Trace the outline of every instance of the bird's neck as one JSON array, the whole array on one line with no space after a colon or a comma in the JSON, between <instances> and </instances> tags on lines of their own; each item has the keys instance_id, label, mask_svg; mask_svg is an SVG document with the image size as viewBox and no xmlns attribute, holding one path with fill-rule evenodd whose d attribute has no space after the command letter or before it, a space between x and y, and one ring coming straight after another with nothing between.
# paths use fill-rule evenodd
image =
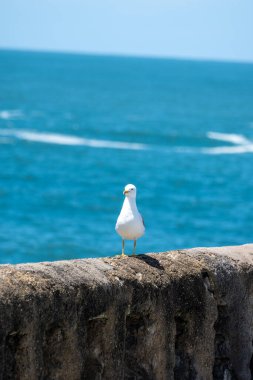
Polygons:
<instances>
[{"instance_id":1,"label":"bird's neck","mask_svg":"<svg viewBox=\"0 0 253 380\"><path fill-rule=\"evenodd\" d=\"M128 210L133 212L137 210L136 201L136 199L135 198L131 198L125 197L125 199L123 205L124 210Z\"/></svg>"}]
</instances>

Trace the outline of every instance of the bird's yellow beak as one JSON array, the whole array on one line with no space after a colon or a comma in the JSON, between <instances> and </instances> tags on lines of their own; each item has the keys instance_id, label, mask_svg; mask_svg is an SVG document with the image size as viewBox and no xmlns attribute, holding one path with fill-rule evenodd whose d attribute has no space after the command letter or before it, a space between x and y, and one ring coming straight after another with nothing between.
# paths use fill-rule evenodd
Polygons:
<instances>
[{"instance_id":1,"label":"bird's yellow beak","mask_svg":"<svg viewBox=\"0 0 253 380\"><path fill-rule=\"evenodd\" d=\"M123 194L125 195L130 192L128 191L130 190L125 190L124 188Z\"/></svg>"}]
</instances>

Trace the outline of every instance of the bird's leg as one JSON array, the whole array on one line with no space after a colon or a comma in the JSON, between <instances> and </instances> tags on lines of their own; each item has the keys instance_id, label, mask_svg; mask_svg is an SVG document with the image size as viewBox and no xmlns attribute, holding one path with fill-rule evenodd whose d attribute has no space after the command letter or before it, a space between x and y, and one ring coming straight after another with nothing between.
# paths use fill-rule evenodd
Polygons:
<instances>
[{"instance_id":1,"label":"bird's leg","mask_svg":"<svg viewBox=\"0 0 253 380\"><path fill-rule=\"evenodd\" d=\"M123 238L122 241L122 254L120 255L124 256L125 254L124 250L125 246L125 242Z\"/></svg>"},{"instance_id":2,"label":"bird's leg","mask_svg":"<svg viewBox=\"0 0 253 380\"><path fill-rule=\"evenodd\" d=\"M137 241L135 240L134 239L134 244L132 256L135 256L136 254L136 245Z\"/></svg>"}]
</instances>

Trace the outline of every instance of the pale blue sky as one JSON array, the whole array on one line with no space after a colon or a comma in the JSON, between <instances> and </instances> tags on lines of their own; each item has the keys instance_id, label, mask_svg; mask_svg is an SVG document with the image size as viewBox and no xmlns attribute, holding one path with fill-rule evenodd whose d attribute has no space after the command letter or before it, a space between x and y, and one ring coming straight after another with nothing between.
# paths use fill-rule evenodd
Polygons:
<instances>
[{"instance_id":1,"label":"pale blue sky","mask_svg":"<svg viewBox=\"0 0 253 380\"><path fill-rule=\"evenodd\" d=\"M0 48L16 48L99 53L199 58L210 59L253 61L253 0L85 0L0 0Z\"/></svg>"}]
</instances>

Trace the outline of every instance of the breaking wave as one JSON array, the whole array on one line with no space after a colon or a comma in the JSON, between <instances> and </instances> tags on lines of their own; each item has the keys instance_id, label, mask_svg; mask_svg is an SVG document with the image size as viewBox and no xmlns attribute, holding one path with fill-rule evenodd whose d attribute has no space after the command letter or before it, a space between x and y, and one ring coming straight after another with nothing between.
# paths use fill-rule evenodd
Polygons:
<instances>
[{"instance_id":1,"label":"breaking wave","mask_svg":"<svg viewBox=\"0 0 253 380\"><path fill-rule=\"evenodd\" d=\"M49 133L43 133L37 132L12 130L6 129L0 130L0 135L3 136L14 137L22 140L42 143L63 145L80 146L86 146L96 148L122 149L131 150L143 150L149 148L146 144L115 141L106 140L90 139L75 136L59 134Z\"/></svg>"},{"instance_id":2,"label":"breaking wave","mask_svg":"<svg viewBox=\"0 0 253 380\"><path fill-rule=\"evenodd\" d=\"M247 138L240 134L232 134L213 132L208 132L207 135L208 138L211 139L228 142L230 143L243 145L247 144L251 144L251 141L247 139Z\"/></svg>"},{"instance_id":3,"label":"breaking wave","mask_svg":"<svg viewBox=\"0 0 253 380\"><path fill-rule=\"evenodd\" d=\"M207 137L211 139L227 142L234 144L236 145L234 146L226 146L207 148L203 148L202 151L203 153L210 154L218 155L219 154L235 154L252 153L253 151L253 142L248 139L244 136L240 134L232 134L213 132L208 132Z\"/></svg>"},{"instance_id":4,"label":"breaking wave","mask_svg":"<svg viewBox=\"0 0 253 380\"><path fill-rule=\"evenodd\" d=\"M0 144L4 144L11 143L16 139L33 142L51 144L74 146L85 146L95 148L119 149L128 150L144 150L152 148L148 144L96 139L89 139L71 135L30 131L26 130L6 129L0 129ZM231 154L253 153L253 142L248 139L244 136L239 134L232 134L213 132L208 132L206 136L210 139L231 143L234 145L232 146L204 147L199 149L183 146L174 147L169 149L160 146L156 147L161 152L174 153L199 154L199 153L212 155Z\"/></svg>"},{"instance_id":5,"label":"breaking wave","mask_svg":"<svg viewBox=\"0 0 253 380\"><path fill-rule=\"evenodd\" d=\"M250 145L241 145L230 147L225 146L210 148L204 148L202 149L202 153L215 155L224 154L235 154L252 153L253 151L253 144L248 144Z\"/></svg>"}]
</instances>

